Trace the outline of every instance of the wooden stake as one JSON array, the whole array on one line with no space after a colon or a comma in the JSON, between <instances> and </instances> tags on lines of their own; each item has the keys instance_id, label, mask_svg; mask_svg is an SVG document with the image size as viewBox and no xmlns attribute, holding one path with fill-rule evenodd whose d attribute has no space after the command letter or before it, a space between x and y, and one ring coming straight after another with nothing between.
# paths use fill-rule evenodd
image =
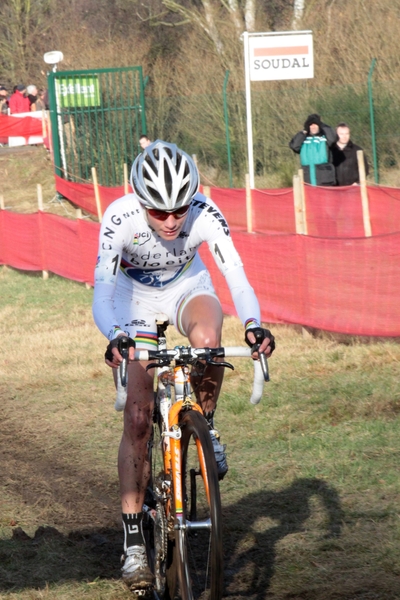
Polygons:
<instances>
[{"instance_id":1,"label":"wooden stake","mask_svg":"<svg viewBox=\"0 0 400 600\"><path fill-rule=\"evenodd\" d=\"M45 138L47 137L47 130L46 115L46 111L42 110L42 137Z\"/></svg>"},{"instance_id":2,"label":"wooden stake","mask_svg":"<svg viewBox=\"0 0 400 600\"><path fill-rule=\"evenodd\" d=\"M82 212L81 208L76 208L75 212L76 218L77 219L82 219ZM89 283L85 282L85 285L86 289L91 289L91 285Z\"/></svg>"},{"instance_id":3,"label":"wooden stake","mask_svg":"<svg viewBox=\"0 0 400 600\"><path fill-rule=\"evenodd\" d=\"M246 174L245 178L246 184L245 182L246 188L246 210L247 232L249 233L253 233L252 207L252 198L250 184L250 179L249 174Z\"/></svg>"},{"instance_id":4,"label":"wooden stake","mask_svg":"<svg viewBox=\"0 0 400 600\"><path fill-rule=\"evenodd\" d=\"M41 184L37 184L37 190L38 206L38 210L43 213L43 199L42 188ZM42 270L42 276L43 280L48 280L49 276L49 272L46 270ZM39 228L40 226L41 221L39 219ZM42 237L42 230L41 232L41 239Z\"/></svg>"},{"instance_id":5,"label":"wooden stake","mask_svg":"<svg viewBox=\"0 0 400 600\"><path fill-rule=\"evenodd\" d=\"M370 218L369 205L367 188L366 183L366 178L364 158L363 151L358 149L357 153L357 157L360 180L360 187L362 206L363 220L365 236L370 237L372 236L372 232Z\"/></svg>"},{"instance_id":6,"label":"wooden stake","mask_svg":"<svg viewBox=\"0 0 400 600\"><path fill-rule=\"evenodd\" d=\"M53 156L53 145L52 136L51 121L50 116L48 111L46 111L46 115L48 130L48 136L49 150L52 156Z\"/></svg>"},{"instance_id":7,"label":"wooden stake","mask_svg":"<svg viewBox=\"0 0 400 600\"><path fill-rule=\"evenodd\" d=\"M5 210L4 197L3 195L0 195L0 208L1 210Z\"/></svg>"},{"instance_id":8,"label":"wooden stake","mask_svg":"<svg viewBox=\"0 0 400 600\"><path fill-rule=\"evenodd\" d=\"M304 183L304 173L302 169L299 169L298 174L299 174L300 186L301 198L302 204L303 226L303 233L304 235L308 235L307 217L306 208L305 188Z\"/></svg>"},{"instance_id":9,"label":"wooden stake","mask_svg":"<svg viewBox=\"0 0 400 600\"><path fill-rule=\"evenodd\" d=\"M296 233L304 235L307 235L307 228L305 210L304 178L302 168L293 177L293 187L294 203L295 217ZM303 338L307 339L312 337L308 330L303 325L301 329ZM308 287L306 283L306 292L308 296Z\"/></svg>"},{"instance_id":10,"label":"wooden stake","mask_svg":"<svg viewBox=\"0 0 400 600\"><path fill-rule=\"evenodd\" d=\"M211 198L210 186L203 186L203 193L206 197Z\"/></svg>"},{"instance_id":11,"label":"wooden stake","mask_svg":"<svg viewBox=\"0 0 400 600\"><path fill-rule=\"evenodd\" d=\"M301 184L299 175L293 174L293 191L294 203L295 225L297 234L304 234L304 219L302 199L301 188Z\"/></svg>"},{"instance_id":12,"label":"wooden stake","mask_svg":"<svg viewBox=\"0 0 400 600\"><path fill-rule=\"evenodd\" d=\"M43 199L42 188L41 184L37 184L37 189L38 207L39 211L42 211L43 213Z\"/></svg>"},{"instance_id":13,"label":"wooden stake","mask_svg":"<svg viewBox=\"0 0 400 600\"><path fill-rule=\"evenodd\" d=\"M98 216L98 219L101 224L102 220L102 215L101 202L98 183L97 176L96 168L92 166L91 172L92 170L92 176L94 187L95 197Z\"/></svg>"},{"instance_id":14,"label":"wooden stake","mask_svg":"<svg viewBox=\"0 0 400 600\"><path fill-rule=\"evenodd\" d=\"M128 172L128 168L126 163L125 162L123 167L124 177L124 190L125 194L128 194L129 192L129 187Z\"/></svg>"}]
</instances>

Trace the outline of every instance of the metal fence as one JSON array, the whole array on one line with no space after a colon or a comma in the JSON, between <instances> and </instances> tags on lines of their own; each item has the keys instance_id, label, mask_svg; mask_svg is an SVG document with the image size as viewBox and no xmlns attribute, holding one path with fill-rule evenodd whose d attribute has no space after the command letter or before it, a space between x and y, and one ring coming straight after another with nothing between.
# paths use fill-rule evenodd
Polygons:
<instances>
[{"instance_id":1,"label":"metal fence","mask_svg":"<svg viewBox=\"0 0 400 600\"><path fill-rule=\"evenodd\" d=\"M56 174L71 181L92 181L92 168L95 167L99 184L107 186L122 185L124 178L124 164L130 164L140 150L139 138L142 133L146 133L146 123L142 67L128 67L124 68L53 72L48 75L48 81L51 127Z\"/></svg>"},{"instance_id":2,"label":"metal fence","mask_svg":"<svg viewBox=\"0 0 400 600\"><path fill-rule=\"evenodd\" d=\"M92 181L91 167L96 166L99 183L106 186L122 185L124 162L130 168L132 161L140 150L139 139L141 133L147 133L147 122L151 139L161 138L178 143L188 152L198 156L200 167L209 167L212 185L243 187L247 164L246 104L245 92L231 92L221 76L221 93L185 94L162 96L152 93L152 85L146 86L146 100L141 67L49 73L49 92L56 173L72 181ZM400 165L400 81L374 82L371 87L366 77L365 82L344 85L320 86L310 81L263 82L255 85L252 94L253 128L256 188L292 186L293 173L299 168L299 159L289 148L289 140L301 129L308 114L316 112L322 115L322 120L333 127L344 121L350 126L352 140L363 148L370 164L370 180L380 183L378 173L396 171ZM371 110L374 118L374 131L372 131Z\"/></svg>"},{"instance_id":3,"label":"metal fence","mask_svg":"<svg viewBox=\"0 0 400 600\"><path fill-rule=\"evenodd\" d=\"M374 155L369 88L367 81L348 85L316 86L314 82L264 82L253 87L252 94L254 156L256 176L260 187L269 187L268 178L274 177L274 187L283 187L291 184L293 173L299 166L299 158L289 149L289 142L295 133L301 129L308 114L317 112L321 115L324 122L334 127L340 122L346 122L350 127L352 140L364 149L370 163L370 180L374 177L373 169ZM210 166L217 173L218 185L228 185L229 142L235 187L243 187L244 175L247 171L246 103L244 92L228 91L225 98L223 92L223 80L221 76L221 93L190 94L160 98L152 95L151 83L146 90L146 104L149 127L154 139L161 132L163 136L179 143L188 151L197 155L202 165ZM400 81L372 82L372 107L375 125L375 146L379 171L386 172L400 168ZM225 108L227 106L229 138L226 134Z\"/></svg>"}]
</instances>

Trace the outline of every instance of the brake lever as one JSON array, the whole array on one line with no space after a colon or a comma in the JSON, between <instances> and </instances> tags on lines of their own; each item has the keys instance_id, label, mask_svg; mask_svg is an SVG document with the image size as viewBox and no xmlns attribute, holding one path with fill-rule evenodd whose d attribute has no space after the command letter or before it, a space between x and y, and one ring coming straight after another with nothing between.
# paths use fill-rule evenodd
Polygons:
<instances>
[{"instance_id":1,"label":"brake lever","mask_svg":"<svg viewBox=\"0 0 400 600\"><path fill-rule=\"evenodd\" d=\"M153 363L148 364L145 369L147 371L151 369L160 367L167 366L171 363L170 362L168 359L160 359L159 362Z\"/></svg>"},{"instance_id":2,"label":"brake lever","mask_svg":"<svg viewBox=\"0 0 400 600\"><path fill-rule=\"evenodd\" d=\"M219 366L228 368L232 370L234 370L234 366L231 364L227 362L218 362L211 359L207 360L206 359L206 363L214 366Z\"/></svg>"},{"instance_id":3,"label":"brake lever","mask_svg":"<svg viewBox=\"0 0 400 600\"><path fill-rule=\"evenodd\" d=\"M129 352L129 348L128 339L122 338L118 344L118 349L123 359L119 367L120 371L120 375L121 385L126 388L127 382L127 368Z\"/></svg>"},{"instance_id":4,"label":"brake lever","mask_svg":"<svg viewBox=\"0 0 400 600\"><path fill-rule=\"evenodd\" d=\"M264 353L262 353L258 352L264 378L265 383L270 381L268 363L267 359ZM258 347L256 350L258 351Z\"/></svg>"}]
</instances>

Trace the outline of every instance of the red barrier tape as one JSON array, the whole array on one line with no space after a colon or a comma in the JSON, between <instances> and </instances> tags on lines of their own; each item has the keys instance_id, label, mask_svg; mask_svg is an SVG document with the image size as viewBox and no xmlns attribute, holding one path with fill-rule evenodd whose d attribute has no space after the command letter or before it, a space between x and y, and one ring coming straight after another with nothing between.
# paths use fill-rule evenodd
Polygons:
<instances>
[{"instance_id":1,"label":"red barrier tape","mask_svg":"<svg viewBox=\"0 0 400 600\"><path fill-rule=\"evenodd\" d=\"M365 236L360 187L356 186L331 188L305 185L306 203L306 218L309 235L327 238L349 238ZM291 188L276 190L252 190L252 231L269 234L296 233L293 191ZM367 186L372 235L380 235L400 231L400 190L395 188ZM210 187L210 196L216 203L225 217L231 229L243 231L247 230L246 194L244 189L227 189ZM56 176L56 189L71 202L92 214L97 215L97 210L93 183L74 183ZM102 214L111 202L124 195L124 186L114 188L99 186Z\"/></svg>"},{"instance_id":2,"label":"red barrier tape","mask_svg":"<svg viewBox=\"0 0 400 600\"><path fill-rule=\"evenodd\" d=\"M37 118L27 116L25 117L15 117L0 114L0 138L18 137L17 136L28 138L31 136L42 136L42 120Z\"/></svg>"},{"instance_id":3,"label":"red barrier tape","mask_svg":"<svg viewBox=\"0 0 400 600\"><path fill-rule=\"evenodd\" d=\"M259 299L264 322L300 324L334 332L370 336L400 336L400 305L398 301L400 282L400 232L367 238L332 239L292 234L262 235L233 231L234 242L243 260L248 277ZM93 275L97 252L99 224L78 220L74 221L41 212L29 215L17 214L2 210L0 214L0 263L19 269L36 271L47 270L72 280L93 284ZM210 271L225 314L236 314L225 282L206 248L201 248L201 255Z\"/></svg>"}]
</instances>

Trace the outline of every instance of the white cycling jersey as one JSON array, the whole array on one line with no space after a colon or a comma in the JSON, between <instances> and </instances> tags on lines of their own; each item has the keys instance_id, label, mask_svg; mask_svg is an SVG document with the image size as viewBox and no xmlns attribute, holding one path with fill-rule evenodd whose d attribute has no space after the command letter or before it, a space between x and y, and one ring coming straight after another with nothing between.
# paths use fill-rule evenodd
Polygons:
<instances>
[{"instance_id":1,"label":"white cycling jersey","mask_svg":"<svg viewBox=\"0 0 400 600\"><path fill-rule=\"evenodd\" d=\"M227 281L238 315L244 324L250 322L258 325L260 321L259 303L246 277L240 257L233 244L226 220L212 200L198 192L192 201L180 234L175 240L164 240L153 231L146 219L146 212L133 192L113 202L105 212L101 226L98 257L95 272L95 284L93 310L95 322L104 335L111 340L121 332L121 317L115 298L124 296L134 302L136 297L144 302L146 298L162 298L163 289L179 293L180 289L190 289L191 277L193 282L199 273L206 270L198 253L198 248L203 242L207 243L217 265ZM157 312L167 312L161 304ZM210 284L206 289L215 293Z\"/></svg>"}]
</instances>

